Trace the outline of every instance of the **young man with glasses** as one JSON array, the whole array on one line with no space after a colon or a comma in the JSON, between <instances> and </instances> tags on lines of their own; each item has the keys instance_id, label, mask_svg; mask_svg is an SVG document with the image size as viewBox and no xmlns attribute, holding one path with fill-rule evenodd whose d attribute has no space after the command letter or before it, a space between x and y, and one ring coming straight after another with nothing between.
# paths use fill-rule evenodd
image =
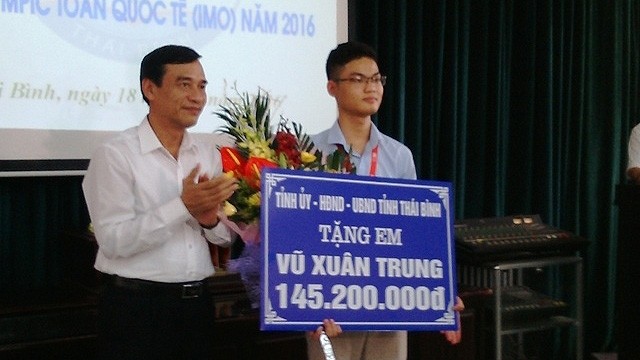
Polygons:
<instances>
[{"instance_id":1,"label":"young man with glasses","mask_svg":"<svg viewBox=\"0 0 640 360\"><path fill-rule=\"evenodd\" d=\"M348 42L339 45L331 51L326 62L327 90L330 95L335 98L338 110L338 117L332 127L312 137L315 146L324 153L330 153L341 147L351 152L351 160L354 164L358 175L387 177L392 178L416 179L416 171L412 153L408 147L394 139L380 132L372 121L371 116L377 112L381 104L386 77L380 73L376 52L368 45L356 42ZM345 360L405 360L407 356L407 331L346 331L331 340L336 359ZM324 360L325 357L319 342L312 336L307 336L308 356L310 360ZM443 332L450 343L455 344L461 340L460 330ZM464 306L458 298L455 310L462 311Z\"/></svg>"}]
</instances>

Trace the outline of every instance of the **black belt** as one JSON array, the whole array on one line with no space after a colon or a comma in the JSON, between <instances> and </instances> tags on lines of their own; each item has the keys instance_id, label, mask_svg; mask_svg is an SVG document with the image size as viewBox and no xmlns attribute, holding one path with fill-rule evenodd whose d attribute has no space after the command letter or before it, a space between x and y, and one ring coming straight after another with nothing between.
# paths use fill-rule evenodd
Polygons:
<instances>
[{"instance_id":1,"label":"black belt","mask_svg":"<svg viewBox=\"0 0 640 360\"><path fill-rule=\"evenodd\" d=\"M114 275L105 275L106 281L112 286L129 290L143 292L158 295L174 296L183 299L188 299L197 298L205 294L207 287L205 281L199 281L176 283L165 283L139 279L127 278Z\"/></svg>"}]
</instances>

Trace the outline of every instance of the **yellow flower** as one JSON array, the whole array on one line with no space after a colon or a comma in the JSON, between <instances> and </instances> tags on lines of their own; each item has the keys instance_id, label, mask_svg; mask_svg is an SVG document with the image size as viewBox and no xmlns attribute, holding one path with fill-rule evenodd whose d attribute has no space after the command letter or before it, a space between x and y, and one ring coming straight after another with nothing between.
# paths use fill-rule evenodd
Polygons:
<instances>
[{"instance_id":1,"label":"yellow flower","mask_svg":"<svg viewBox=\"0 0 640 360\"><path fill-rule=\"evenodd\" d=\"M253 206L260 206L260 201L261 199L260 192L256 192L249 197L247 201L248 203L249 204Z\"/></svg>"},{"instance_id":2,"label":"yellow flower","mask_svg":"<svg viewBox=\"0 0 640 360\"><path fill-rule=\"evenodd\" d=\"M300 154L300 158L302 162L306 164L314 162L316 160L316 156L308 152L304 151L303 150Z\"/></svg>"},{"instance_id":3,"label":"yellow flower","mask_svg":"<svg viewBox=\"0 0 640 360\"><path fill-rule=\"evenodd\" d=\"M237 210L235 206L229 202L227 201L226 200L223 207L223 211L226 216L229 217L237 213Z\"/></svg>"}]
</instances>

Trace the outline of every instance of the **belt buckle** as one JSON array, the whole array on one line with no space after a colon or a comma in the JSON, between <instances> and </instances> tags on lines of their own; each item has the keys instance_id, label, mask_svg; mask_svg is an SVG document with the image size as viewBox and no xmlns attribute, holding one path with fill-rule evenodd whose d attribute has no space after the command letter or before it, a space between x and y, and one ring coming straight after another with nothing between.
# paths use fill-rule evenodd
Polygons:
<instances>
[{"instance_id":1,"label":"belt buckle","mask_svg":"<svg viewBox=\"0 0 640 360\"><path fill-rule=\"evenodd\" d=\"M195 284L183 284L182 287L182 299L186 299L197 298L202 295L202 284L198 283L193 283Z\"/></svg>"}]
</instances>

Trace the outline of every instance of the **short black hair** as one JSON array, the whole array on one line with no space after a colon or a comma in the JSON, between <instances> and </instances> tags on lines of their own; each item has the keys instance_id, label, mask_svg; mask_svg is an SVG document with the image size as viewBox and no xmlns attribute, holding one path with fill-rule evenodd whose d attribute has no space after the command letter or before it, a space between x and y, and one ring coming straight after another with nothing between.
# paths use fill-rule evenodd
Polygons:
<instances>
[{"instance_id":1,"label":"short black hair","mask_svg":"<svg viewBox=\"0 0 640 360\"><path fill-rule=\"evenodd\" d=\"M140 85L142 91L142 82L144 78L149 79L158 86L162 86L162 79L166 71L165 64L185 64L193 62L199 59L202 56L194 50L188 47L179 45L165 45L152 51L142 59L140 70ZM148 100L145 96L143 91L143 99L148 105Z\"/></svg>"},{"instance_id":2,"label":"short black hair","mask_svg":"<svg viewBox=\"0 0 640 360\"><path fill-rule=\"evenodd\" d=\"M354 60L365 57L373 60L378 63L377 53L375 51L371 46L357 41L350 41L338 45L337 47L330 52L326 62L326 71L327 79L330 80L337 76L339 71L348 63Z\"/></svg>"}]
</instances>

